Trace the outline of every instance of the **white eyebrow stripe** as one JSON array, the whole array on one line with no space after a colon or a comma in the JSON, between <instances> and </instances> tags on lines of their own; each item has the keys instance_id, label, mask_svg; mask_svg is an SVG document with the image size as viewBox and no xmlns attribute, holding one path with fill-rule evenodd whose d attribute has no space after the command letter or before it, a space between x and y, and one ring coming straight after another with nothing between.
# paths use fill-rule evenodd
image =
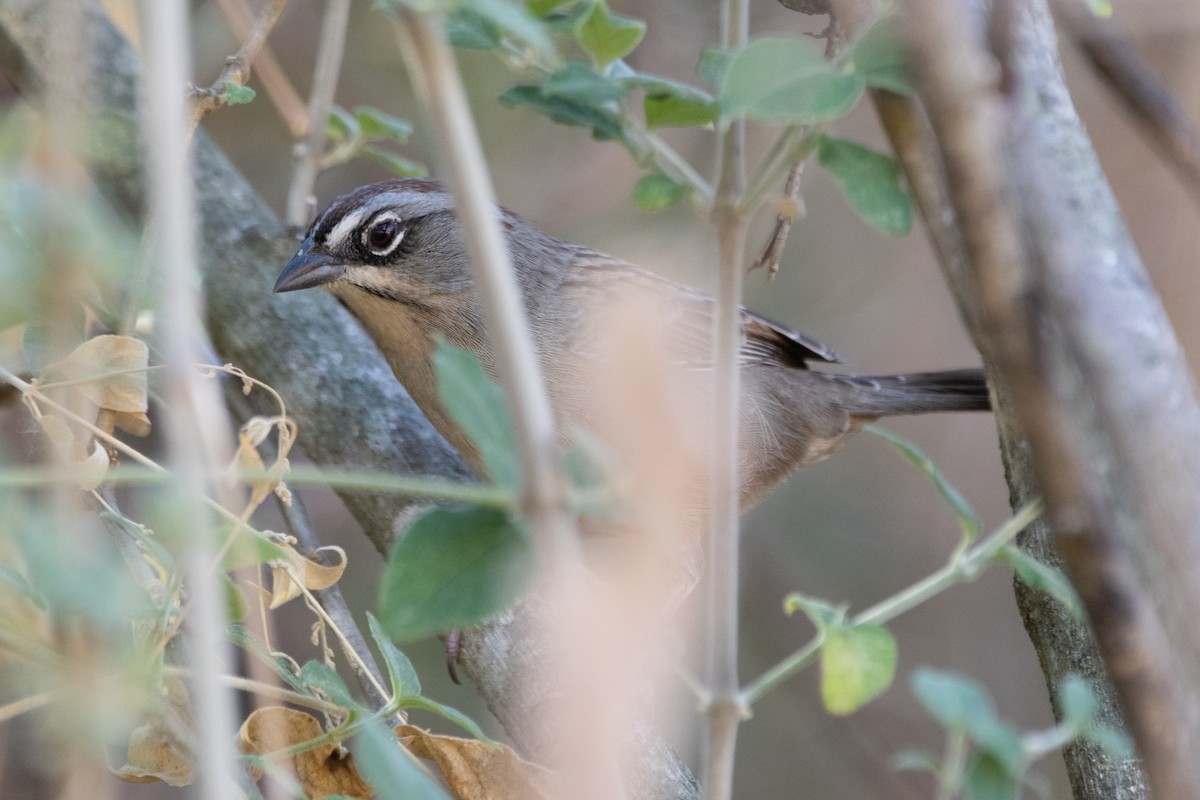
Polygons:
<instances>
[{"instance_id":1,"label":"white eyebrow stripe","mask_svg":"<svg viewBox=\"0 0 1200 800\"><path fill-rule=\"evenodd\" d=\"M374 209L362 208L347 214L326 236L322 244L329 246L342 242L362 223L369 214L373 213Z\"/></svg>"}]
</instances>

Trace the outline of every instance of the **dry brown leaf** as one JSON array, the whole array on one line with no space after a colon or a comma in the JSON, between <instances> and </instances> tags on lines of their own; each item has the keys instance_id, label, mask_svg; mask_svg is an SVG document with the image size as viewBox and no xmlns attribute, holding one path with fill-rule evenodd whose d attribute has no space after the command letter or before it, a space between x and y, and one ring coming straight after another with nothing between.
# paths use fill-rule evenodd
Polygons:
<instances>
[{"instance_id":1,"label":"dry brown leaf","mask_svg":"<svg viewBox=\"0 0 1200 800\"><path fill-rule=\"evenodd\" d=\"M416 756L434 762L456 798L464 800L538 800L553 796L552 773L547 769L523 760L510 748L497 744L434 734L413 726L401 725L394 730L401 744Z\"/></svg>"},{"instance_id":2,"label":"dry brown leaf","mask_svg":"<svg viewBox=\"0 0 1200 800\"><path fill-rule=\"evenodd\" d=\"M345 570L347 560L344 550L335 546L320 547L317 553L325 550L336 552L340 557L340 563L332 566L328 566L307 558L291 548L287 548L287 560L282 562L274 562L272 566L272 598L269 608L274 609L302 594L300 586L311 591L328 588L337 582Z\"/></svg>"},{"instance_id":3,"label":"dry brown leaf","mask_svg":"<svg viewBox=\"0 0 1200 800\"><path fill-rule=\"evenodd\" d=\"M313 800L323 800L333 795L365 800L374 796L374 792L358 772L351 755L343 754L338 745L324 744L287 758L285 765L290 768L305 792ZM315 739L324 733L320 722L308 713L282 707L270 707L257 710L248 717L239 732L239 744L242 752L263 756L286 747Z\"/></svg>"},{"instance_id":4,"label":"dry brown leaf","mask_svg":"<svg viewBox=\"0 0 1200 800\"><path fill-rule=\"evenodd\" d=\"M147 437L151 430L151 422L147 414L140 412L113 412L116 426L130 435L141 437Z\"/></svg>"},{"instance_id":5,"label":"dry brown leaf","mask_svg":"<svg viewBox=\"0 0 1200 800\"><path fill-rule=\"evenodd\" d=\"M134 783L146 783L160 781L175 787L189 786L194 780L193 767L183 747L167 725L156 721L135 729L130 735L127 753L127 764L113 772L115 776L124 781ZM185 683L176 677L165 681L166 713L170 713L181 726L191 726L190 700Z\"/></svg>"},{"instance_id":6,"label":"dry brown leaf","mask_svg":"<svg viewBox=\"0 0 1200 800\"><path fill-rule=\"evenodd\" d=\"M265 470L265 465L257 448L257 443L243 430L239 435L239 445L235 455L232 467L233 472ZM249 481L251 489L250 505L255 506L260 504L271 494L277 482L267 480L257 479Z\"/></svg>"},{"instance_id":7,"label":"dry brown leaf","mask_svg":"<svg viewBox=\"0 0 1200 800\"><path fill-rule=\"evenodd\" d=\"M160 781L175 787L189 786L193 782L194 774L191 763L171 734L156 724L148 724L135 729L130 735L126 765L114 771L114 775L124 781L132 783L146 783Z\"/></svg>"},{"instance_id":8,"label":"dry brown leaf","mask_svg":"<svg viewBox=\"0 0 1200 800\"><path fill-rule=\"evenodd\" d=\"M147 345L142 341L130 336L102 335L85 341L63 359L48 367L47 371L64 380L79 382L78 390L98 407L131 414L143 414L148 410L146 370L149 356Z\"/></svg>"}]
</instances>

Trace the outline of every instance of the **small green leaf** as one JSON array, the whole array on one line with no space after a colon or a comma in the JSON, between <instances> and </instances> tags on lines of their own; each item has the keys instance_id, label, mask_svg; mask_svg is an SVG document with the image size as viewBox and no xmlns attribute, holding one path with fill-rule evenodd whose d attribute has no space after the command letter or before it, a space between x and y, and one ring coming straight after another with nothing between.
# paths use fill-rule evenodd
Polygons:
<instances>
[{"instance_id":1,"label":"small green leaf","mask_svg":"<svg viewBox=\"0 0 1200 800\"><path fill-rule=\"evenodd\" d=\"M881 232L896 236L905 235L911 231L914 214L911 200L900 183L899 168L891 157L850 141L821 135L818 146L818 158L820 163L833 177L856 212L867 222Z\"/></svg>"},{"instance_id":2,"label":"small green leaf","mask_svg":"<svg viewBox=\"0 0 1200 800\"><path fill-rule=\"evenodd\" d=\"M245 599L236 583L226 573L220 573L219 577L223 596L223 602L226 621L231 622L243 620L247 613L247 605Z\"/></svg>"},{"instance_id":3,"label":"small green leaf","mask_svg":"<svg viewBox=\"0 0 1200 800\"><path fill-rule=\"evenodd\" d=\"M482 741L488 742L492 741L474 721L461 712L453 708L424 697L409 697L403 699L400 704L400 709L417 708L438 715L457 725L474 737Z\"/></svg>"},{"instance_id":4,"label":"small green leaf","mask_svg":"<svg viewBox=\"0 0 1200 800\"><path fill-rule=\"evenodd\" d=\"M681 199L686 191L686 186L675 181L662 173L653 173L644 176L638 180L634 188L634 201L641 208L652 211L664 209L672 205Z\"/></svg>"},{"instance_id":5,"label":"small green leaf","mask_svg":"<svg viewBox=\"0 0 1200 800\"><path fill-rule=\"evenodd\" d=\"M488 20L511 36L525 43L540 53L542 58L549 62L556 61L558 57L545 25L524 6L511 0L462 0L462 7Z\"/></svg>"},{"instance_id":6,"label":"small green leaf","mask_svg":"<svg viewBox=\"0 0 1200 800\"><path fill-rule=\"evenodd\" d=\"M491 50L500 46L503 40L503 30L488 18L469 8L459 8L445 18L444 28L447 39L453 47L480 50Z\"/></svg>"},{"instance_id":7,"label":"small green leaf","mask_svg":"<svg viewBox=\"0 0 1200 800\"><path fill-rule=\"evenodd\" d=\"M1102 18L1110 18L1113 14L1113 7L1110 0L1081 0L1095 16Z\"/></svg>"},{"instance_id":8,"label":"small green leaf","mask_svg":"<svg viewBox=\"0 0 1200 800\"><path fill-rule=\"evenodd\" d=\"M649 128L670 127L687 127L708 125L716 120L719 110L714 100L706 101L666 94L647 95L644 97L643 105L646 123Z\"/></svg>"},{"instance_id":9,"label":"small green leaf","mask_svg":"<svg viewBox=\"0 0 1200 800\"><path fill-rule=\"evenodd\" d=\"M337 144L352 139L361 138L361 131L356 117L352 114L339 106L332 106L327 118L326 131L326 136Z\"/></svg>"},{"instance_id":10,"label":"small green leaf","mask_svg":"<svg viewBox=\"0 0 1200 800\"><path fill-rule=\"evenodd\" d=\"M1085 679L1076 674L1068 674L1059 687L1059 703L1063 724L1080 733L1091 724L1099 705L1091 687Z\"/></svg>"},{"instance_id":11,"label":"small green leaf","mask_svg":"<svg viewBox=\"0 0 1200 800\"><path fill-rule=\"evenodd\" d=\"M708 47L703 50L697 64L696 69L697 76L709 86L717 89L721 84L729 66L733 59L734 53L715 47Z\"/></svg>"},{"instance_id":12,"label":"small green leaf","mask_svg":"<svg viewBox=\"0 0 1200 800\"><path fill-rule=\"evenodd\" d=\"M380 593L379 616L386 630L396 640L407 641L474 624L508 607L531 577L534 564L532 546L527 534L502 511L479 507L455 509L434 509L421 516L393 548L386 565Z\"/></svg>"},{"instance_id":13,"label":"small green leaf","mask_svg":"<svg viewBox=\"0 0 1200 800\"><path fill-rule=\"evenodd\" d=\"M1016 775L991 753L984 752L979 754L973 759L966 772L963 790L963 800L1014 800L1017 795L1018 784Z\"/></svg>"},{"instance_id":14,"label":"small green leaf","mask_svg":"<svg viewBox=\"0 0 1200 800\"><path fill-rule=\"evenodd\" d=\"M225 549L222 559L222 568L230 571L286 558L287 554L283 547L255 532L242 528L237 532L231 545Z\"/></svg>"},{"instance_id":15,"label":"small green leaf","mask_svg":"<svg viewBox=\"0 0 1200 800\"><path fill-rule=\"evenodd\" d=\"M406 655L395 646L375 616L367 612L370 633L385 663L394 697L399 699L421 696L421 685L417 674L411 662Z\"/></svg>"},{"instance_id":16,"label":"small green leaf","mask_svg":"<svg viewBox=\"0 0 1200 800\"><path fill-rule=\"evenodd\" d=\"M356 706L355 702L350 692L341 678L331 667L320 661L310 660L303 665L300 672L300 680L304 686L318 690L339 706L350 709Z\"/></svg>"},{"instance_id":17,"label":"small green leaf","mask_svg":"<svg viewBox=\"0 0 1200 800\"><path fill-rule=\"evenodd\" d=\"M825 59L812 43L797 39L764 38L755 41L733 55L722 75L718 95L722 116L730 119L745 118L788 124L812 124L829 120L843 115L853 108L865 88L865 81L857 75L845 73Z\"/></svg>"},{"instance_id":18,"label":"small green leaf","mask_svg":"<svg viewBox=\"0 0 1200 800\"><path fill-rule=\"evenodd\" d=\"M887 429L874 425L865 425L864 429L882 438L925 474L934 486L936 490L957 517L965 541L970 542L977 538L982 527L982 521L971 505L954 486L950 483L927 455L913 442Z\"/></svg>"},{"instance_id":19,"label":"small green leaf","mask_svg":"<svg viewBox=\"0 0 1200 800\"><path fill-rule=\"evenodd\" d=\"M532 14L539 18L547 16L551 12L573 0L526 0L526 7Z\"/></svg>"},{"instance_id":20,"label":"small green leaf","mask_svg":"<svg viewBox=\"0 0 1200 800\"><path fill-rule=\"evenodd\" d=\"M478 450L490 478L498 487L513 488L519 484L520 472L515 439L511 426L506 395L486 372L477 358L471 353L439 339L436 348L434 359L439 394L447 411L469 437Z\"/></svg>"},{"instance_id":21,"label":"small green leaf","mask_svg":"<svg viewBox=\"0 0 1200 800\"><path fill-rule=\"evenodd\" d=\"M631 52L640 42L645 34L646 26L643 21L611 13L605 0L597 0L592 4L590 13L577 22L574 33L582 46L593 58L598 67L603 68Z\"/></svg>"},{"instance_id":22,"label":"small green leaf","mask_svg":"<svg viewBox=\"0 0 1200 800\"><path fill-rule=\"evenodd\" d=\"M224 86L224 96L226 105L236 105L249 103L256 97L256 92L250 87L230 81L227 81Z\"/></svg>"},{"instance_id":23,"label":"small green leaf","mask_svg":"<svg viewBox=\"0 0 1200 800\"><path fill-rule=\"evenodd\" d=\"M1105 725L1097 725L1092 727L1083 734L1084 738L1092 742L1102 749L1110 757L1116 759L1125 759L1132 758L1135 754L1135 749L1133 743L1128 734L1121 730Z\"/></svg>"},{"instance_id":24,"label":"small green leaf","mask_svg":"<svg viewBox=\"0 0 1200 800\"><path fill-rule=\"evenodd\" d=\"M834 626L827 630L821 652L822 677L821 682L821 695L826 708L832 715L843 716L852 713L887 689L894 678L898 652L896 641L885 627L874 625Z\"/></svg>"},{"instance_id":25,"label":"small green leaf","mask_svg":"<svg viewBox=\"0 0 1200 800\"><path fill-rule=\"evenodd\" d=\"M391 172L399 177L423 177L428 174L427 170L424 166L389 151L371 146L364 146L361 152L380 163Z\"/></svg>"},{"instance_id":26,"label":"small green leaf","mask_svg":"<svg viewBox=\"0 0 1200 800\"><path fill-rule=\"evenodd\" d=\"M355 738L351 748L362 775L375 790L377 800L448 800L447 796L407 750L400 746L393 734L381 720L372 718L365 721L362 730Z\"/></svg>"},{"instance_id":27,"label":"small green leaf","mask_svg":"<svg viewBox=\"0 0 1200 800\"><path fill-rule=\"evenodd\" d=\"M594 138L601 140L620 138L622 131L620 122L614 113L565 97L545 97L542 93L541 87L536 85L521 85L510 88L499 97L500 102L511 107L525 105L533 108L544 114L554 121L561 124L588 127L592 129Z\"/></svg>"},{"instance_id":28,"label":"small green leaf","mask_svg":"<svg viewBox=\"0 0 1200 800\"><path fill-rule=\"evenodd\" d=\"M997 558L1011 565L1019 579L1030 588L1045 593L1062 603L1076 620L1082 620L1084 616L1081 601L1066 576L1057 568L1042 562L1015 545L1009 545L997 552Z\"/></svg>"},{"instance_id":29,"label":"small green leaf","mask_svg":"<svg viewBox=\"0 0 1200 800\"><path fill-rule=\"evenodd\" d=\"M898 20L893 14L878 19L859 39L850 45L843 59L852 66L853 71L865 80L867 85L903 94L913 94L913 89L907 66L907 60L903 40L898 29Z\"/></svg>"},{"instance_id":30,"label":"small green leaf","mask_svg":"<svg viewBox=\"0 0 1200 800\"><path fill-rule=\"evenodd\" d=\"M967 733L976 744L993 755L1012 771L1016 770L1023 757L1021 739L1017 732L997 718L991 699L987 693L978 683L951 673L925 668L916 670L912 680L913 692L926 710L946 728Z\"/></svg>"},{"instance_id":31,"label":"small green leaf","mask_svg":"<svg viewBox=\"0 0 1200 800\"><path fill-rule=\"evenodd\" d=\"M561 97L573 99L594 106L602 106L607 103L623 99L629 91L622 84L598 74L583 62L571 61L547 77L541 88L543 97Z\"/></svg>"},{"instance_id":32,"label":"small green leaf","mask_svg":"<svg viewBox=\"0 0 1200 800\"><path fill-rule=\"evenodd\" d=\"M847 610L846 606L834 606L827 601L793 592L784 599L784 610L787 615L794 615L796 611L802 611L813 623L820 630L843 624Z\"/></svg>"},{"instance_id":33,"label":"small green leaf","mask_svg":"<svg viewBox=\"0 0 1200 800\"><path fill-rule=\"evenodd\" d=\"M410 137L413 130L412 124L406 120L386 113L376 108L368 106L357 106L353 112L363 137L368 141L383 140L391 140L402 144Z\"/></svg>"}]
</instances>

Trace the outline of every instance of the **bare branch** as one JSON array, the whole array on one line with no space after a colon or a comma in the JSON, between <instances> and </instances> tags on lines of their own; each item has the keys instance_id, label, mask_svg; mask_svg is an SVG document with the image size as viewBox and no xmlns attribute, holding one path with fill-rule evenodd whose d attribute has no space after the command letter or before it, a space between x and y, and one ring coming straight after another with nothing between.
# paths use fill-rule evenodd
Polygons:
<instances>
[{"instance_id":1,"label":"bare branch","mask_svg":"<svg viewBox=\"0 0 1200 800\"><path fill-rule=\"evenodd\" d=\"M312 215L315 200L313 193L326 136L326 123L336 90L343 54L351 0L328 0L319 43L313 83L309 101L307 130L304 141L296 144L297 162L287 200L286 224L293 229L305 227Z\"/></svg>"},{"instance_id":2,"label":"bare branch","mask_svg":"<svg viewBox=\"0 0 1200 800\"><path fill-rule=\"evenodd\" d=\"M264 42L257 58L253 59L254 68L268 98L284 123L293 139L298 139L304 136L308 128L308 119L305 104L277 61L270 46ZM256 22L243 0L215 0L238 40L246 40L252 35Z\"/></svg>"},{"instance_id":3,"label":"bare branch","mask_svg":"<svg viewBox=\"0 0 1200 800\"><path fill-rule=\"evenodd\" d=\"M244 44L235 55L228 58L221 73L210 87L193 89L191 96L191 122L193 129L203 117L226 103L230 84L242 86L249 80L251 67L271 30L286 6L287 0L268 0Z\"/></svg>"}]
</instances>

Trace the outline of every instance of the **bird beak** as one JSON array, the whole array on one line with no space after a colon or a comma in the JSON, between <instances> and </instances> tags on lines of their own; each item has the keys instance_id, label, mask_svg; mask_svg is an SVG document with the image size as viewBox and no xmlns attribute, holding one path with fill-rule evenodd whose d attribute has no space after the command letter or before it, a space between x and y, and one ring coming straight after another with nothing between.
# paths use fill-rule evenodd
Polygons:
<instances>
[{"instance_id":1,"label":"bird beak","mask_svg":"<svg viewBox=\"0 0 1200 800\"><path fill-rule=\"evenodd\" d=\"M325 253L312 252L313 245L310 241L306 241L281 272L273 288L273 292L278 293L293 291L319 286L337 280L345 272L345 265L339 260Z\"/></svg>"}]
</instances>

